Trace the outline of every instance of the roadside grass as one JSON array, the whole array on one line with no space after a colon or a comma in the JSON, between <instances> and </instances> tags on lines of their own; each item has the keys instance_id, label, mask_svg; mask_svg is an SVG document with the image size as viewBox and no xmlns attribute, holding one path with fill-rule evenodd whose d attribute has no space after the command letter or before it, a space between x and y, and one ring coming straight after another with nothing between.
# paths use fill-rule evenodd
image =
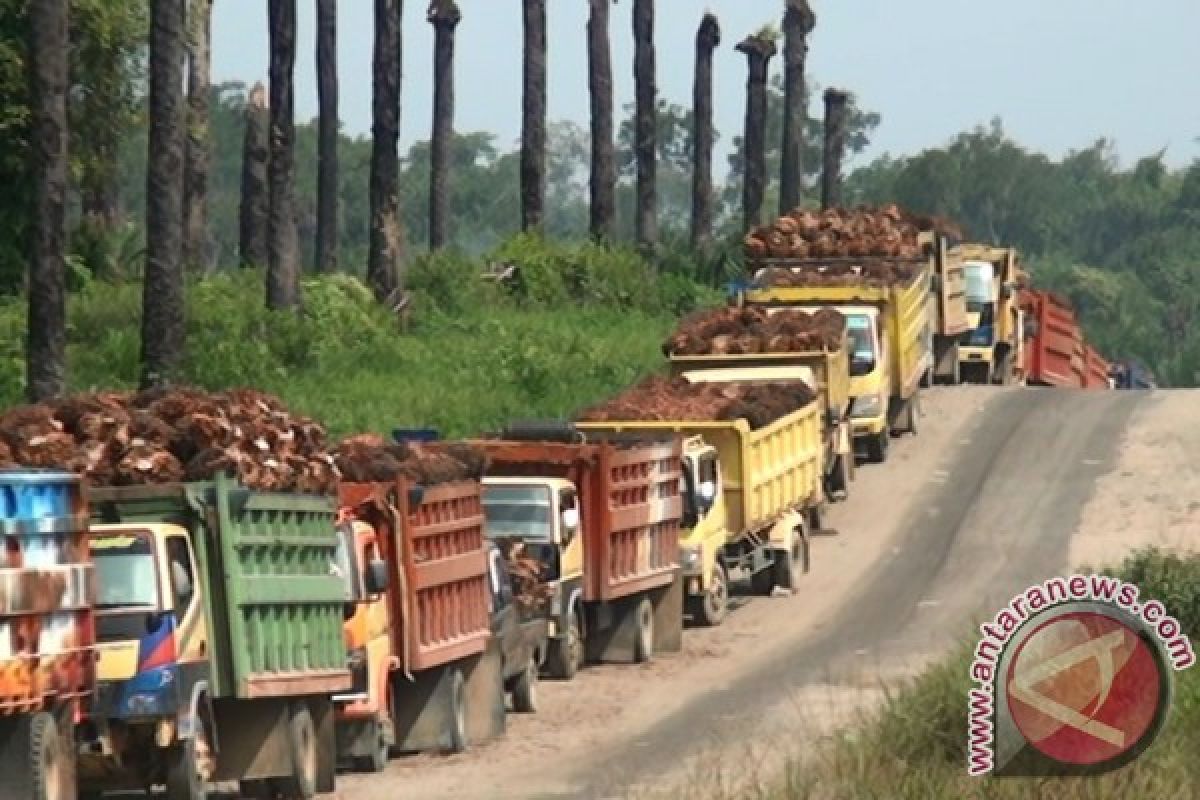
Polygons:
<instances>
[{"instance_id":1,"label":"roadside grass","mask_svg":"<svg viewBox=\"0 0 1200 800\"><path fill-rule=\"evenodd\" d=\"M662 364L660 344L680 316L700 304L720 301L717 293L677 274L657 274L633 253L584 245L572 248L521 237L505 245L504 256L528 265L521 282L504 288L480 279L480 264L452 255L428 256L411 267L408 277L415 312L404 322L380 308L362 282L346 274L305 280L303 313L267 312L263 307L263 274L249 269L189 282L185 382L210 390L249 385L278 395L293 409L322 421L335 436L370 431L385 433L395 426L439 428L445 436L472 435L519 418L559 418L614 393ZM134 388L139 377L141 286L91 281L70 295L68 317L68 379L70 391ZM6 408L23 401L25 302L12 298L0 300L0 401Z\"/></svg>"},{"instance_id":2,"label":"roadside grass","mask_svg":"<svg viewBox=\"0 0 1200 800\"><path fill-rule=\"evenodd\" d=\"M887 689L882 707L864 716L857 725L832 735L816 750L794 761L776 783L741 795L748 800L922 800L970 798L997 800L1041 798L1048 800L1112 800L1195 797L1200 778L1200 666L1176 674L1174 701L1166 726L1150 749L1127 767L1104 776L1085 778L970 778L966 772L968 666L971 648L966 646L909 682ZM1182 558L1149 550L1132 555L1114 574L1139 585L1143 597L1160 599L1194 640L1200 631L1200 555Z\"/></svg>"}]
</instances>

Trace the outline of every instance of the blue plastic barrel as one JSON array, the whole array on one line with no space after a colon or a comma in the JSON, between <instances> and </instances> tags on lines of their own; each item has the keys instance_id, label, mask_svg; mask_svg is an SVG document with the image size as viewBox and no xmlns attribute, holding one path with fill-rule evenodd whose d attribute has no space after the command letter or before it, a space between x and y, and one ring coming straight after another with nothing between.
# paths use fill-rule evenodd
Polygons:
<instances>
[{"instance_id":1,"label":"blue plastic barrel","mask_svg":"<svg viewBox=\"0 0 1200 800\"><path fill-rule=\"evenodd\" d=\"M11 521L34 520L69 517L76 513L76 499L80 492L80 479L74 474L53 470L19 469L0 470L0 520Z\"/></svg>"},{"instance_id":2,"label":"blue plastic barrel","mask_svg":"<svg viewBox=\"0 0 1200 800\"><path fill-rule=\"evenodd\" d=\"M438 441L440 438L440 433L437 429L429 428L414 428L410 429L402 428L397 428L392 431L392 438L396 443L415 442L420 443Z\"/></svg>"}]
</instances>

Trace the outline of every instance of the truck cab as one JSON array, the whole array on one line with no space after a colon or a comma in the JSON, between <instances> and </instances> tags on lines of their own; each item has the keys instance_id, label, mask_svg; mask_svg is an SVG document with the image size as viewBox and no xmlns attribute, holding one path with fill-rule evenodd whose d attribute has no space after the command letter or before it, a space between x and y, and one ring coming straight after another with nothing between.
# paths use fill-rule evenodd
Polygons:
<instances>
[{"instance_id":1,"label":"truck cab","mask_svg":"<svg viewBox=\"0 0 1200 800\"><path fill-rule=\"evenodd\" d=\"M532 477L486 477L483 481L482 500L488 538L497 541L515 538L523 543L527 552L543 564L545 579L552 589L548 630L549 642L545 662L550 676L561 679L571 679L584 662L583 613L584 542L577 486L564 479Z\"/></svg>"},{"instance_id":2,"label":"truck cab","mask_svg":"<svg viewBox=\"0 0 1200 800\"><path fill-rule=\"evenodd\" d=\"M489 584L491 592L491 613L492 635L499 642L502 662L502 676L505 690L511 697L513 711L524 713L537 711L537 679L547 651L548 616L544 608L525 608L514 595L513 583L504 555L496 544L489 545Z\"/></svg>"},{"instance_id":3,"label":"truck cab","mask_svg":"<svg viewBox=\"0 0 1200 800\"><path fill-rule=\"evenodd\" d=\"M1022 371L1023 347L1022 312L1017 301L1017 282L1019 271L1014 250L1003 248L992 248L979 245L964 245L961 249L965 257L963 264L966 274L966 294L969 328L962 336L959 346L960 369L966 381L977 383L1006 383Z\"/></svg>"},{"instance_id":4,"label":"truck cab","mask_svg":"<svg viewBox=\"0 0 1200 800\"><path fill-rule=\"evenodd\" d=\"M709 626L719 625L727 614L730 578L723 557L723 550L730 536L717 449L699 436L690 436L684 442L683 467L680 486L684 509L680 545L680 560L685 582L686 610L695 622Z\"/></svg>"}]
</instances>

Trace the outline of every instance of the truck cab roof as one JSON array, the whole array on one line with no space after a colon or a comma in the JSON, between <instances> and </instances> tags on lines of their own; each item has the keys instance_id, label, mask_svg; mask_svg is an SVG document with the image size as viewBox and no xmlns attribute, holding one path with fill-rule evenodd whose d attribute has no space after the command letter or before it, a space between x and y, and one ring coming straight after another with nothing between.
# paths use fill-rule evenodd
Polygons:
<instances>
[{"instance_id":1,"label":"truck cab roof","mask_svg":"<svg viewBox=\"0 0 1200 800\"><path fill-rule=\"evenodd\" d=\"M571 489L575 488L571 482L563 478L544 477L493 476L483 478L482 483L485 486L525 486L548 487L553 490L566 489Z\"/></svg>"}]
</instances>

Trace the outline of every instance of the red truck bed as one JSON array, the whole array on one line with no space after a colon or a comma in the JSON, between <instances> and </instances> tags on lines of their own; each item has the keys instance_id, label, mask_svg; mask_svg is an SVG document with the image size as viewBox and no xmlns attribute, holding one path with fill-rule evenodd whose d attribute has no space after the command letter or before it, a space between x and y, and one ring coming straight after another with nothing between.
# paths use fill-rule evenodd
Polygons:
<instances>
[{"instance_id":1,"label":"red truck bed","mask_svg":"<svg viewBox=\"0 0 1200 800\"><path fill-rule=\"evenodd\" d=\"M682 452L680 439L660 442L567 444L546 442L487 441L476 442L488 453L491 465L489 474L501 476L531 476L571 480L579 491L584 533L584 598L585 602L611 601L649 590L668 586L675 580L678 568L679 536L682 502L679 491Z\"/></svg>"},{"instance_id":2,"label":"red truck bed","mask_svg":"<svg viewBox=\"0 0 1200 800\"><path fill-rule=\"evenodd\" d=\"M1036 332L1026 348L1026 373L1028 380L1032 384L1062 388L1082 388L1085 384L1085 354L1082 336L1073 310L1065 299L1048 292L1027 290L1022 293L1022 305L1036 324Z\"/></svg>"},{"instance_id":3,"label":"red truck bed","mask_svg":"<svg viewBox=\"0 0 1200 800\"><path fill-rule=\"evenodd\" d=\"M1085 349L1085 381L1084 388L1091 389L1106 389L1110 388L1108 380L1109 364L1092 345L1087 345Z\"/></svg>"},{"instance_id":4,"label":"red truck bed","mask_svg":"<svg viewBox=\"0 0 1200 800\"><path fill-rule=\"evenodd\" d=\"M381 556L389 565L389 612L391 617L394 653L409 671L422 671L483 652L490 634L489 591L480 483L473 481L450 483L422 489L419 503L414 505L409 490L414 486L404 478L391 483L343 484L339 487L339 504L359 519L372 525L380 536ZM395 521L403 522L397 536Z\"/></svg>"}]
</instances>

